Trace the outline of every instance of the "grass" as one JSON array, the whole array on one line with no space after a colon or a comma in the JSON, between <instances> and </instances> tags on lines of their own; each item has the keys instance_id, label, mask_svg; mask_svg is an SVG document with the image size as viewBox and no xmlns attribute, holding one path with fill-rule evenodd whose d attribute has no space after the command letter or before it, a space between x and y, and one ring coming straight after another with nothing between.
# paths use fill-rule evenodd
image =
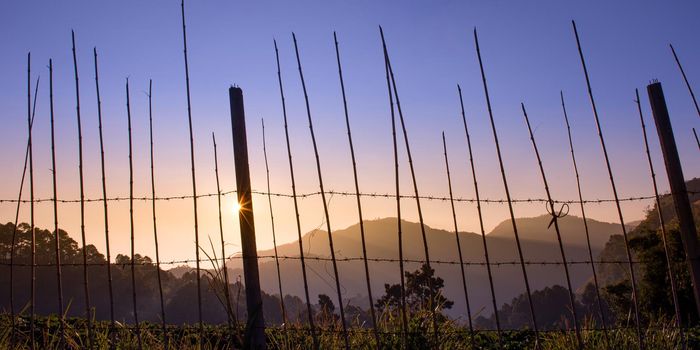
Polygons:
<instances>
[{"instance_id":1,"label":"grass","mask_svg":"<svg viewBox=\"0 0 700 350\"><path fill-rule=\"evenodd\" d=\"M140 327L144 349L232 349L241 347L240 337L230 334L227 325L205 325L201 336L197 325L169 326L167 341L163 336L160 324L144 322ZM449 320L440 324L439 348L444 349L499 349L497 335L495 331L479 331L475 333L473 343L468 329ZM268 349L309 349L313 345L309 328L300 324L266 328ZM608 331L609 344L605 343L604 333L599 330L584 330L582 334L586 349L632 349L637 348L637 336L634 328L619 328ZM670 321L655 321L644 332L646 349L681 349L680 334ZM29 324L26 317L18 318L15 336L13 342L11 320L8 315L1 315L0 320L0 349L28 349L30 344ZM37 349L61 349L60 320L54 316L37 318L35 336ZM411 318L406 343L407 349L426 349L434 344L429 318L418 315ZM541 333L539 343L542 350L576 349L576 337L573 331L549 331ZM86 319L72 318L66 321L66 347L74 349L87 348ZM510 330L502 332L504 349L521 349L534 348L535 341L534 332L527 330ZM344 343L340 326L331 322L327 322L318 328L319 339L322 349L344 348ZM384 318L380 326L382 349L402 349L402 338L395 319ZM136 349L138 345L135 329L132 325L118 323L113 334L115 349ZM352 327L349 337L352 349L377 349L371 328ZM110 349L109 322L99 321L94 323L95 329L94 340L96 349ZM700 348L700 328L689 328L686 333L689 349Z\"/></svg>"}]
</instances>

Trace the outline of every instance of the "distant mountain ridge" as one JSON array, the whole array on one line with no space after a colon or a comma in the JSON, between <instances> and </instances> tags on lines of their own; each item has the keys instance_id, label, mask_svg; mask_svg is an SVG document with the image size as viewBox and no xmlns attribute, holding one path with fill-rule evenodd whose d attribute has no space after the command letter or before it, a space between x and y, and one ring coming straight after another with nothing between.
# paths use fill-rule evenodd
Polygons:
<instances>
[{"instance_id":1,"label":"distant mountain ridge","mask_svg":"<svg viewBox=\"0 0 700 350\"><path fill-rule=\"evenodd\" d=\"M499 304L507 301L524 291L524 284L512 230L509 236L510 219L500 224L487 237L487 241L491 263L501 263L493 267L494 280ZM426 232L431 260L453 263L433 263L436 274L446 280L444 294L450 299L455 301L455 307L448 313L457 318L467 310L462 289L458 257L454 232L426 227ZM465 263L469 264L466 269L470 301L475 314L480 312L491 313L487 273L485 267L481 234L466 232L459 233ZM317 294L335 295L331 261L314 259L316 257L326 258L330 256L327 232L320 230L315 230L304 234L302 240L304 246L311 298L315 300ZM517 220L525 260L533 262L560 262L561 258L553 229L546 230L551 217L545 215L533 218L521 218ZM370 259L398 260L397 222L395 217L364 221L367 244L367 252ZM338 261L339 271L344 298L366 307L366 284L363 264L361 258L350 261ZM279 256L296 257L280 260L280 264L284 293L303 296L298 241L277 246ZM585 262L589 259L583 232L583 221L579 218L571 216L562 218L565 248L569 261ZM406 272L416 270L424 259L424 252L420 224L402 220L404 259L410 261L405 263ZM362 257L359 224L334 231L333 237L337 259ZM384 293L384 283L399 283L399 265L397 261L371 261L370 270L373 295L376 299ZM527 267L531 288L536 289L555 284L564 284L564 274L561 265L551 264L532 264ZM619 231L619 225L590 220L589 227L592 239L596 242L592 245L594 256L598 255L610 235ZM260 259L261 287L270 294L278 292L276 267L272 258ZM575 287L583 284L590 275L590 267L586 264L576 264L569 267ZM241 259L233 258L226 264L234 275L242 274ZM258 251L260 256L273 256L273 250Z\"/></svg>"},{"instance_id":2,"label":"distant mountain ridge","mask_svg":"<svg viewBox=\"0 0 700 350\"><path fill-rule=\"evenodd\" d=\"M520 238L529 240L545 242L556 242L556 232L554 226L547 227L551 221L552 215L546 214L541 216L526 218L519 218L516 220ZM563 243L567 245L587 246L585 231L582 218L572 215L566 215L558 220ZM622 233L619 223L609 223L587 218L586 222L588 226L591 246L596 249L602 249L612 234ZM510 220L506 220L497 225L489 234L490 237L497 237L512 238L513 234L512 225ZM633 228L640 222L636 222L627 225L628 229Z\"/></svg>"}]
</instances>

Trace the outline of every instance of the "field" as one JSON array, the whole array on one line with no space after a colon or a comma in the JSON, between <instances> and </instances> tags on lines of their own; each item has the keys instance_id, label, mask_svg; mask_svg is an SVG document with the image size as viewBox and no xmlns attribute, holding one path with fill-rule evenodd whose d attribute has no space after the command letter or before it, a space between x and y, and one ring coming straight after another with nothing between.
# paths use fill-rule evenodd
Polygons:
<instances>
[{"instance_id":1,"label":"field","mask_svg":"<svg viewBox=\"0 0 700 350\"><path fill-rule=\"evenodd\" d=\"M197 326L169 326L167 340L163 338L161 324L143 323L140 328L143 347L149 349L226 349L241 348L243 326L230 331L227 325L205 325L201 335ZM468 329L448 321L441 324L439 344L441 349L499 349L496 331L476 331L473 340ZM312 340L308 328L298 324L292 324L285 327L271 327L266 329L268 349L306 349L312 347ZM656 321L647 328L644 335L646 349L681 349L681 339L678 331L668 322ZM0 349L29 349L29 335L28 318L18 318L16 340L12 342L11 319L5 316L1 319L0 336ZM38 348L49 349L60 347L60 321L55 317L37 319L36 337ZM406 349L420 349L432 345L432 335L429 322L422 322L429 318L416 317L409 321L411 330L407 336ZM541 331L539 343L541 349L576 349L576 339L572 331ZM69 348L85 348L87 344L85 319L71 318L66 321L66 341ZM514 349L535 348L534 332L526 330L503 331L503 349ZM608 331L608 348L621 349L635 348L637 339L634 328L619 327ZM113 334L114 346L119 349L139 348L134 326L117 323ZM319 326L319 340L322 349L343 348L343 343L339 325L325 324ZM381 326L381 348L388 349L402 348L400 330L394 328L392 320L385 319ZM350 331L350 342L353 349L377 349L371 329L356 327ZM604 333L600 330L582 331L586 349L597 349L606 348ZM110 348L109 322L96 322L94 337L96 348ZM700 347L700 328L686 329L687 348L692 349Z\"/></svg>"}]
</instances>

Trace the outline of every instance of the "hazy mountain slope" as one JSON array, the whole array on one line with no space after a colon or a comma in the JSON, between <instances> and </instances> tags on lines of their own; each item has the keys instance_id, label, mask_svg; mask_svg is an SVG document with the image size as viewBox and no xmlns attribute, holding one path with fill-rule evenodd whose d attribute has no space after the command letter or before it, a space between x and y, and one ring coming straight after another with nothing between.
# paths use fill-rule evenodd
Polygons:
<instances>
[{"instance_id":1,"label":"hazy mountain slope","mask_svg":"<svg viewBox=\"0 0 700 350\"><path fill-rule=\"evenodd\" d=\"M547 242L557 242L556 233L554 225L547 228L551 220L551 215L541 215L541 216L530 218L521 218L517 219L519 236L522 239ZM586 246L586 242L585 229L582 218L572 215L568 215L558 220L563 243L569 245ZM619 224L603 222L587 218L587 223L589 230L591 245L594 249L602 249L612 234L618 234L622 232ZM513 237L513 232L510 220L501 223L494 228L489 235L493 237Z\"/></svg>"},{"instance_id":2,"label":"hazy mountain slope","mask_svg":"<svg viewBox=\"0 0 700 350\"><path fill-rule=\"evenodd\" d=\"M621 234L611 236L605 247L600 254L600 260L614 260L627 261L624 240ZM598 268L600 272L599 277L602 284L607 284L616 282L629 277L629 271L626 264L601 264ZM654 205L647 214L644 220L642 220L634 230L627 231L630 239L639 234L643 230L647 229L658 230L660 227L660 223L656 205ZM686 182L687 190L690 192L689 197L693 210L696 226L700 223L700 179L695 178ZM667 225L677 222L673 200L669 193L661 196L661 211Z\"/></svg>"},{"instance_id":3,"label":"hazy mountain slope","mask_svg":"<svg viewBox=\"0 0 700 350\"><path fill-rule=\"evenodd\" d=\"M524 291L523 279L514 240L510 237L495 236L487 236L489 252L492 263L500 262L505 264L493 268L499 303L504 302ZM313 231L303 236L306 263L312 302L321 293L335 295L331 261L313 261L312 257L329 257L328 238L326 231ZM473 233L461 232L460 237L465 262L479 263L466 268L470 298L474 313L487 306L490 300L486 269L483 264L484 258L481 236ZM395 217L364 222L367 239L367 253L370 258L398 259L397 227ZM364 300L367 292L363 264L361 260L338 262L344 298ZM459 261L454 232L435 229L426 226L430 256L432 261ZM465 305L459 266L455 264L433 264L437 274L445 279L445 295L456 302L451 314L456 317L464 313ZM359 224L333 232L337 258L362 257L359 229ZM375 299L383 294L385 283L399 283L399 265L397 261L370 262L371 280ZM420 224L403 221L402 225L404 248L404 259L421 261L425 258ZM531 265L527 268L532 289L564 283L563 270L560 265ZM555 243L532 240L522 240L522 248L527 261L561 262L559 250ZM299 259L285 259L280 261L284 293L303 297L304 293ZM273 259L262 259L260 265L261 284L263 289L271 293L278 293L276 269ZM574 286L583 283L590 274L590 267L581 264L572 266L571 270ZM566 248L569 261L583 261L587 259L587 251L583 246L571 245ZM298 242L292 242L278 247L278 253L282 256L298 256ZM240 259L232 259L228 265L235 275L242 274ZM419 266L419 262L406 262L406 270L414 270ZM260 255L273 255L273 250L259 251ZM492 309L488 307L485 311L489 315ZM544 231L548 222L541 225ZM599 236L604 234L595 232Z\"/></svg>"}]
</instances>

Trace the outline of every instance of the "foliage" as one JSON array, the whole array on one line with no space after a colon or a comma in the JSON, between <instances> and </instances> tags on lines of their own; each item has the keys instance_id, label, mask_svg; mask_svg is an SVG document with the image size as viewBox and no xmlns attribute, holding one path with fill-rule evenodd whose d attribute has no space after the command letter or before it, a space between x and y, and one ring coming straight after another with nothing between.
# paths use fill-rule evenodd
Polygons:
<instances>
[{"instance_id":1,"label":"foliage","mask_svg":"<svg viewBox=\"0 0 700 350\"><path fill-rule=\"evenodd\" d=\"M169 327L167 340L163 336L160 325L146 322L141 325L142 338L146 349L234 349L236 344L230 341L230 331L226 325L205 325L203 337L196 326L188 325ZM311 349L312 342L308 325L292 323L282 327L271 327L266 330L268 349ZM393 328L393 324L382 321L379 325L382 343L378 348L370 330L356 327L350 328L350 341L352 349L388 349L401 348L403 344L401 333ZM584 349L626 349L637 348L635 328L616 328L608 332L609 344L600 330L583 330ZM681 349L680 338L670 319L651 320L644 334L646 349ZM17 331L13 342L9 316L4 315L0 317L0 349L29 349L29 330L26 318L19 319ZM440 347L444 349L473 349L469 332L465 326L449 321L440 324ZM59 321L55 316L37 319L37 347L47 349L60 349ZM576 340L572 332L556 332L541 332L539 342L540 348L544 350L577 349ZM502 333L504 349L533 349L535 342L534 332L526 330L506 330ZM85 319L71 318L66 321L67 348L84 348L86 344ZM405 344L407 349L422 349L431 347L430 333L424 333L412 317ZM319 340L323 349L341 348L343 344L335 324L318 324ZM119 323L114 331L115 347L121 349L137 348L134 327ZM474 349L499 349L496 332L491 331L477 331L474 335ZM96 348L109 348L109 322L100 321L95 324L97 330L95 336ZM700 348L700 328L691 328L686 331L688 349ZM584 324L585 329L595 328L595 324Z\"/></svg>"},{"instance_id":2,"label":"foliage","mask_svg":"<svg viewBox=\"0 0 700 350\"><path fill-rule=\"evenodd\" d=\"M539 328L546 330L568 329L572 327L573 321L568 290L560 285L556 285L532 292L532 299ZM510 329L531 328L532 321L527 294L522 293L510 302L502 305L498 312L502 328ZM587 295L585 305L578 300L574 303L580 320L590 316L599 314L596 303L596 309L589 303L596 300ZM476 326L483 329L496 329L495 316L488 317L478 316L475 321Z\"/></svg>"},{"instance_id":3,"label":"foliage","mask_svg":"<svg viewBox=\"0 0 700 350\"><path fill-rule=\"evenodd\" d=\"M223 291L227 287L221 278L223 267L213 264L214 269L202 269L201 277L203 321L209 323L226 323L230 317L245 317L245 295L242 284L232 277L228 287L234 315L228 314ZM178 277L168 271L161 269L166 319L170 324L192 324L197 322L197 277L194 269L186 267L187 272ZM52 231L35 228L36 250L36 314L48 315L57 313L57 285L55 261L55 235ZM63 293L67 317L85 317L83 266L83 248L63 230L59 230ZM151 257L134 254L137 306L140 320L161 323L160 296L157 279L158 269ZM27 306L30 296L31 233L29 225L24 223L17 226L15 241L13 283L14 303L15 311ZM92 315L96 320L109 320L109 295L106 258L94 245L87 245L89 293L91 297ZM133 321L133 312L130 256L118 254L111 265L115 316L116 321L126 324ZM0 287L0 310L9 311L9 286L10 269L9 262L14 224L0 224ZM283 323L279 305L279 297L263 293L265 319L278 324ZM297 297L286 296L287 311L291 320L295 321L305 314L300 311L306 307Z\"/></svg>"},{"instance_id":4,"label":"foliage","mask_svg":"<svg viewBox=\"0 0 700 350\"><path fill-rule=\"evenodd\" d=\"M660 196L659 204L649 208L643 221L634 229L628 232L628 241L633 261L637 261L634 268L639 296L640 315L643 322L661 318L666 319L673 319L675 315L666 255L663 243L661 225L661 216L665 224L671 269L676 282L683 325L696 325L699 320L696 309L694 297L683 245L680 236L673 198L669 193ZM598 265L599 279L606 299L618 324L634 323L631 285L628 266L625 262L619 264L602 264ZM620 235L612 235L600 255L600 260L627 261L624 238ZM700 179L696 178L686 182L688 195L697 229L700 224Z\"/></svg>"},{"instance_id":5,"label":"foliage","mask_svg":"<svg viewBox=\"0 0 700 350\"><path fill-rule=\"evenodd\" d=\"M671 318L675 316L675 311L672 296L671 286L661 232L645 225L635 232L634 237L629 240L629 245L641 266L637 285L641 315L644 319L664 317ZM695 306L692 286L684 257L684 252L677 223L667 224L667 242L671 257L672 271L676 280L677 290L684 324L690 323L697 323L698 317ZM625 279L617 283L606 286L605 292L619 319L625 319L632 306L630 296L632 292L629 280Z\"/></svg>"},{"instance_id":6,"label":"foliage","mask_svg":"<svg viewBox=\"0 0 700 350\"><path fill-rule=\"evenodd\" d=\"M454 302L446 298L441 294L444 287L444 280L439 277L435 277L435 270L424 263L419 269L413 272L405 271L405 288L407 309L412 312L429 309L431 294L430 286L432 282L432 287L435 294L435 299L433 304L438 311L452 308ZM400 309L401 301L401 286L398 284L390 285L385 283L385 293L376 303L377 308L388 308L393 310Z\"/></svg>"}]
</instances>

